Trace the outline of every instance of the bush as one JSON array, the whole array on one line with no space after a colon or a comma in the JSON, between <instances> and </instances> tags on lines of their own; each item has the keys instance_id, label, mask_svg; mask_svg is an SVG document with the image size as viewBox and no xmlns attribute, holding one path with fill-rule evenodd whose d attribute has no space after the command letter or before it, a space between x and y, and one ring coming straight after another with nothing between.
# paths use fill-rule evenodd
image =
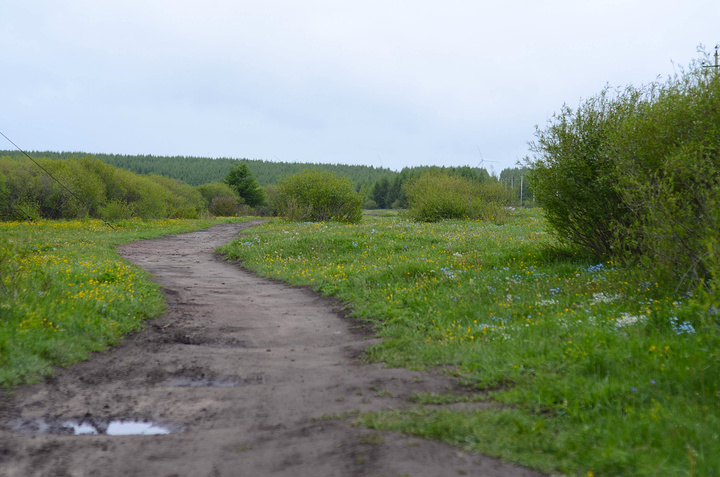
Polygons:
<instances>
[{"instance_id":1,"label":"bush","mask_svg":"<svg viewBox=\"0 0 720 477\"><path fill-rule=\"evenodd\" d=\"M605 90L598 96L586 101L575 111L566 106L552 118L545 130L536 129L537 140L530 147L535 154L534 161L529 164L531 173L529 178L536 198L545 210L546 219L562 241L587 248L600 255L611 253L618 240L617 234L629 220L629 211L618 190L618 180L612 138L618 124L629 112L623 106L627 102L633 105L634 99L622 97L613 100L609 90Z\"/></svg>"},{"instance_id":2,"label":"bush","mask_svg":"<svg viewBox=\"0 0 720 477\"><path fill-rule=\"evenodd\" d=\"M275 207L279 215L283 216L292 221L321 221L332 220L353 223L357 223L361 220L363 200L362 195L356 192L350 179L338 176L330 172L306 169L285 179L278 184L274 192Z\"/></svg>"},{"instance_id":3,"label":"bush","mask_svg":"<svg viewBox=\"0 0 720 477\"><path fill-rule=\"evenodd\" d=\"M720 234L720 218L717 212L720 201L720 76L697 67L689 72L647 90L635 114L622 123L613 139L618 177L617 185L623 201L632 212L633 221L623 231L631 246L639 248L648 264L658 275L671 277L682 286L684 282L695 284L717 278L720 270L711 263L711 257L717 254L717 238Z\"/></svg>"},{"instance_id":4,"label":"bush","mask_svg":"<svg viewBox=\"0 0 720 477\"><path fill-rule=\"evenodd\" d=\"M209 183L197 186L196 189L202 197L206 207L210 207L213 201L217 198L226 196L229 197L234 197L239 204L243 201L237 194L236 190L232 187L224 183Z\"/></svg>"},{"instance_id":5,"label":"bush","mask_svg":"<svg viewBox=\"0 0 720 477\"><path fill-rule=\"evenodd\" d=\"M538 130L532 147L535 157L527 162L531 169L531 179L536 198L544 208L548 221L559 237L569 243L584 246L599 254L623 255L646 262L655 281L673 281L689 290L702 283L711 288L720 273L717 263L720 218L720 76L694 63L689 70L666 81L639 88L630 87L611 95L607 89L597 96L582 103L576 112L564 107L550 122L545 130Z\"/></svg>"},{"instance_id":6,"label":"bush","mask_svg":"<svg viewBox=\"0 0 720 477\"><path fill-rule=\"evenodd\" d=\"M108 221L114 221L132 218L134 214L131 206L121 200L113 199L99 209L99 215Z\"/></svg>"},{"instance_id":7,"label":"bush","mask_svg":"<svg viewBox=\"0 0 720 477\"><path fill-rule=\"evenodd\" d=\"M208 208L208 210L212 215L222 217L229 217L238 215L240 203L235 197L231 195L215 197Z\"/></svg>"},{"instance_id":8,"label":"bush","mask_svg":"<svg viewBox=\"0 0 720 477\"><path fill-rule=\"evenodd\" d=\"M177 217L190 218L197 217L200 210L204 207L201 194L189 185L163 176L141 176L125 170L119 169L89 157L80 159L54 160L39 158L35 160L41 167L26 158L14 159L0 157L0 174L6 179L0 209L14 211L12 215L23 215L18 211L23 203L40 218L53 219L68 219L88 217L105 218L125 218L130 214L144 218L158 218ZM53 177L62 182L61 186Z\"/></svg>"},{"instance_id":9,"label":"bush","mask_svg":"<svg viewBox=\"0 0 720 477\"><path fill-rule=\"evenodd\" d=\"M441 171L431 171L417 178L411 179L406 188L406 194L408 202L408 215L412 220L427 222L434 222L446 219L464 219L503 220L500 211L508 204L512 197L511 193L501 183L489 181L482 184L467 178Z\"/></svg>"}]
</instances>

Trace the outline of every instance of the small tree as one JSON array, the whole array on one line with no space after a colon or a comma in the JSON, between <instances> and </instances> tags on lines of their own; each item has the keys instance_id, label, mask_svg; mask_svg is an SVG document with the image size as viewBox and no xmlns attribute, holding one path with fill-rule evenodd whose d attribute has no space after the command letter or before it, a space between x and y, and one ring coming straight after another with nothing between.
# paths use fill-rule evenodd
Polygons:
<instances>
[{"instance_id":1,"label":"small tree","mask_svg":"<svg viewBox=\"0 0 720 477\"><path fill-rule=\"evenodd\" d=\"M248 206L254 207L266 205L265 195L262 189L258 184L249 169L246 163L242 163L237 166L231 168L223 182L232 187Z\"/></svg>"}]
</instances>

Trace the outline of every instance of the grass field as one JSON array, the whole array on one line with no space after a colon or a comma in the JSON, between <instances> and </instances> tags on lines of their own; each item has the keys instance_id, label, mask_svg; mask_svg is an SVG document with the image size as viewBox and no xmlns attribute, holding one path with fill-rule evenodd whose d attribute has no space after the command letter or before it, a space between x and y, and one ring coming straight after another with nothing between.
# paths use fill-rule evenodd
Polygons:
<instances>
[{"instance_id":1,"label":"grass field","mask_svg":"<svg viewBox=\"0 0 720 477\"><path fill-rule=\"evenodd\" d=\"M349 302L356 316L374 322L384 342L369 351L369 358L395 366L441 369L456 375L466 387L464 393L414 396L418 405L414 410L361 415L360 424L380 429L392 429L445 441L550 472L587 476L720 476L720 318L696 305L692 296L678 296L674 291L647 280L645 271L558 248L547 231L540 209L518 211L502 226L462 220L420 225L395 217L366 217L361 224L271 222L252 229L247 235L222 250L263 275L300 285L308 285ZM486 401L492 405L459 412L441 405L463 401Z\"/></svg>"},{"instance_id":2,"label":"grass field","mask_svg":"<svg viewBox=\"0 0 720 477\"><path fill-rule=\"evenodd\" d=\"M99 220L76 221L0 222L0 386L6 387L35 381L52 372L53 366L65 366L86 358L90 352L102 350L114 343L124 334L141 328L145 320L159 315L164 309L164 302L158 287L150 281L147 273L121 260L114 245L135 240L200 229L219 222L215 220L166 220L148 221L132 220L115 223L115 231Z\"/></svg>"}]
</instances>

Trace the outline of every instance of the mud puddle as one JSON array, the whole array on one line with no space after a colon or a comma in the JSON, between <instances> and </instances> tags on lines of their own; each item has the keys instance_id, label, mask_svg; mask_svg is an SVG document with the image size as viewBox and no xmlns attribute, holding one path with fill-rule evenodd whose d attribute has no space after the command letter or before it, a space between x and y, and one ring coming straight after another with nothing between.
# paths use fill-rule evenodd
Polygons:
<instances>
[{"instance_id":1,"label":"mud puddle","mask_svg":"<svg viewBox=\"0 0 720 477\"><path fill-rule=\"evenodd\" d=\"M151 421L118 419L111 420L88 418L79 419L44 418L28 419L20 419L9 422L6 427L13 431L21 434L40 435L98 435L119 436L142 435L163 435L182 431L181 426L174 426L162 425Z\"/></svg>"}]
</instances>

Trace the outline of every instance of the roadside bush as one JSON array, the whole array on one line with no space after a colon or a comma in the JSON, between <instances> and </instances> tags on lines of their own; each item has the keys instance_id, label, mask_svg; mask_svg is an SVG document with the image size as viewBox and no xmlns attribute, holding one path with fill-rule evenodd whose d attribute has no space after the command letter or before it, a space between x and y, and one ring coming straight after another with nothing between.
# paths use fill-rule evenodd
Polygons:
<instances>
[{"instance_id":1,"label":"roadside bush","mask_svg":"<svg viewBox=\"0 0 720 477\"><path fill-rule=\"evenodd\" d=\"M635 100L635 95L613 99L610 91L606 89L601 94L582 103L576 111L564 106L549 122L546 129L536 129L536 141L530 145L535 159L528 164L531 171L529 179L536 198L544 209L546 219L561 240L569 244L585 247L600 255L611 253L619 238L617 234L630 219L630 211L622 199L618 186L618 178L612 137L620 121L632 111ZM631 107L624 107L628 102Z\"/></svg>"},{"instance_id":2,"label":"roadside bush","mask_svg":"<svg viewBox=\"0 0 720 477\"><path fill-rule=\"evenodd\" d=\"M633 213L633 221L622 231L632 246L641 250L648 265L660 275L673 277L680 285L707 281L718 277L720 270L711 263L711 257L717 254L717 238L720 234L720 218L717 212L720 201L720 76L697 66L687 73L675 77L648 90L635 115L624 121L613 138L618 178L618 190L627 206Z\"/></svg>"},{"instance_id":3,"label":"roadside bush","mask_svg":"<svg viewBox=\"0 0 720 477\"><path fill-rule=\"evenodd\" d=\"M240 203L233 195L227 195L214 198L208 208L209 213L215 216L222 217L236 216L239 211Z\"/></svg>"},{"instance_id":4,"label":"roadside bush","mask_svg":"<svg viewBox=\"0 0 720 477\"><path fill-rule=\"evenodd\" d=\"M201 194L190 186L182 182L162 176L143 176L111 166L89 157L80 159L54 160L39 158L35 160L41 167L26 158L14 159L5 157L0 159L0 172L5 179L5 190L1 199L3 210L23 209L29 215L49 219L67 219L91 217L99 218L112 217L125 218L130 214L146 219L174 217L195 218L204 207ZM45 172L45 170L61 182L62 186Z\"/></svg>"},{"instance_id":5,"label":"roadside bush","mask_svg":"<svg viewBox=\"0 0 720 477\"><path fill-rule=\"evenodd\" d=\"M629 87L613 94L608 90L582 103L576 112L565 106L549 123L545 130L538 129L532 147L535 157L527 161L531 171L530 177L536 198L544 208L547 220L560 238L568 243L586 247L599 254L613 254L643 261L656 281L672 281L687 291L703 283L706 288L716 289L714 282L720 274L718 265L720 222L720 76L694 62L688 71L674 76L663 83L655 83L639 88Z\"/></svg>"},{"instance_id":6,"label":"roadside bush","mask_svg":"<svg viewBox=\"0 0 720 477\"><path fill-rule=\"evenodd\" d=\"M330 172L306 169L285 179L278 184L274 192L275 207L279 215L283 216L292 221L325 221L330 220L353 223L357 223L361 221L363 200L362 195L356 192L350 179L336 175Z\"/></svg>"},{"instance_id":7,"label":"roadside bush","mask_svg":"<svg viewBox=\"0 0 720 477\"><path fill-rule=\"evenodd\" d=\"M408 215L412 220L426 222L435 222L446 219L479 219L491 221L503 220L501 211L508 204L512 197L511 192L506 190L503 184L496 182L479 183L470 179L442 171L431 171L417 178L411 179L406 188L406 195L408 202Z\"/></svg>"},{"instance_id":8,"label":"roadside bush","mask_svg":"<svg viewBox=\"0 0 720 477\"><path fill-rule=\"evenodd\" d=\"M210 183L197 186L196 189L201 195L206 207L210 207L212 203L216 198L223 197L234 197L239 204L242 201L234 188L227 184L223 183Z\"/></svg>"},{"instance_id":9,"label":"roadside bush","mask_svg":"<svg viewBox=\"0 0 720 477\"><path fill-rule=\"evenodd\" d=\"M113 199L99 209L100 216L109 221L113 221L125 219L129 219L133 217L133 209L129 204L117 199Z\"/></svg>"}]
</instances>

